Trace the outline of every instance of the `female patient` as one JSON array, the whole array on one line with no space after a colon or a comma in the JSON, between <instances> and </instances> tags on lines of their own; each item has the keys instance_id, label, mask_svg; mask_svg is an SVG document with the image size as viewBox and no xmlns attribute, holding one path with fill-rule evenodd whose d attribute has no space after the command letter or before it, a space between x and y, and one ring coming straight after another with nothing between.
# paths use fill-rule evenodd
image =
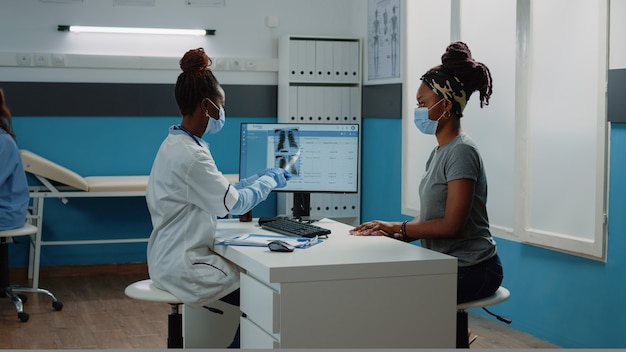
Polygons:
<instances>
[{"instance_id":1,"label":"female patient","mask_svg":"<svg viewBox=\"0 0 626 352\"><path fill-rule=\"evenodd\" d=\"M29 197L27 180L20 156L18 148L15 141L15 135L11 128L11 114L5 102L4 92L0 88L0 195L0 230L8 230L23 227L25 223Z\"/></svg>"},{"instance_id":2,"label":"female patient","mask_svg":"<svg viewBox=\"0 0 626 352\"><path fill-rule=\"evenodd\" d=\"M175 88L175 98L182 116L181 124L170 127L168 135L160 146L152 167L146 192L146 200L151 216L153 228L148 244L147 257L150 277L158 288L168 291L186 304L193 306L202 306L218 299L239 306L239 270L237 266L213 252L218 217L223 217L230 213L236 215L244 214L266 198L275 187L285 187L290 173L279 169L266 169L258 174L231 185L218 169L209 150L209 146L201 137L206 133L212 134L220 131L225 122L224 92L209 67L212 62L201 47L187 52L180 61L182 71L177 80ZM238 332L230 347L238 347Z\"/></svg>"},{"instance_id":3,"label":"female patient","mask_svg":"<svg viewBox=\"0 0 626 352\"><path fill-rule=\"evenodd\" d=\"M424 134L435 135L438 144L431 153L419 186L420 214L411 221L399 222L372 221L360 225L351 232L355 235L384 235L408 241L419 239L424 247L456 257L458 262L457 302L461 303L487 297L497 290L503 280L503 272L494 241L490 233L486 206L487 196L487 181L484 166L476 144L461 128L460 122L465 107L472 93L478 90L481 107L488 104L492 91L491 75L487 66L474 60L467 45L461 41L449 45L442 57L442 64L427 71L421 78L422 82L416 94L417 104L414 116L415 125Z\"/></svg>"}]
</instances>

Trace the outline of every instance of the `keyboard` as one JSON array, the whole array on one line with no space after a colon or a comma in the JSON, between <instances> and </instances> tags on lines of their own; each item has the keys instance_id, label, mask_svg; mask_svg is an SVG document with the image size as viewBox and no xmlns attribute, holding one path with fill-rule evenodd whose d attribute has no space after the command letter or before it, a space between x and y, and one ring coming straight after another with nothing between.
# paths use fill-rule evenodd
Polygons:
<instances>
[{"instance_id":1,"label":"keyboard","mask_svg":"<svg viewBox=\"0 0 626 352\"><path fill-rule=\"evenodd\" d=\"M275 232L291 236L311 238L317 236L327 236L332 232L328 229L291 219L285 218L277 218L277 219L261 223L260 226L265 229Z\"/></svg>"}]
</instances>

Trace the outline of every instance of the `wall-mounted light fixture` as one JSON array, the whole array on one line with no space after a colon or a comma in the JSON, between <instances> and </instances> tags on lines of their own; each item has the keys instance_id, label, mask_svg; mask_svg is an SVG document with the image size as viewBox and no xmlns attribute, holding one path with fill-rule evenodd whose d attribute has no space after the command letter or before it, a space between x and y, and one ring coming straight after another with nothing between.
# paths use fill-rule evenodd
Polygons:
<instances>
[{"instance_id":1,"label":"wall-mounted light fixture","mask_svg":"<svg viewBox=\"0 0 626 352\"><path fill-rule=\"evenodd\" d=\"M73 32L106 33L140 34L149 34L172 35L194 35L196 36L215 35L215 29L178 29L156 28L123 27L110 27L88 26L60 25L58 27L58 31Z\"/></svg>"}]
</instances>

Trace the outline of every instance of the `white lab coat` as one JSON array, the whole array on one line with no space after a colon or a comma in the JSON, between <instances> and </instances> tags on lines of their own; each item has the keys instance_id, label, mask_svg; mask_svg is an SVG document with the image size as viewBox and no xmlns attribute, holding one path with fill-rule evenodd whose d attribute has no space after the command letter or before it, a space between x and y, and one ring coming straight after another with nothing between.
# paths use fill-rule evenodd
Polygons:
<instances>
[{"instance_id":1,"label":"white lab coat","mask_svg":"<svg viewBox=\"0 0 626 352\"><path fill-rule=\"evenodd\" d=\"M217 222L217 217L225 217L238 199L238 192L227 180L217 168L207 145L203 140L196 138L202 145L199 144L182 130L170 129L170 133L160 147L151 170L146 192L146 200L151 216L153 228L147 247L147 257L149 274L156 287L166 290L188 305L197 307L205 305L228 294L239 287L239 270L237 266L213 252Z\"/></svg>"}]
</instances>

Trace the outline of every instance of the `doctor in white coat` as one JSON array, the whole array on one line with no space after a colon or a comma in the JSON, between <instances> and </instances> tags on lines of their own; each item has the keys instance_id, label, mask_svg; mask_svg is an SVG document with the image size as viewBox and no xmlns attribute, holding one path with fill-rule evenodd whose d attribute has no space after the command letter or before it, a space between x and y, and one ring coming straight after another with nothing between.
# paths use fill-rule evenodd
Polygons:
<instances>
[{"instance_id":1,"label":"doctor in white coat","mask_svg":"<svg viewBox=\"0 0 626 352\"><path fill-rule=\"evenodd\" d=\"M168 291L186 304L197 307L219 299L238 306L239 300L239 267L213 252L218 217L244 214L266 198L275 187L285 187L290 174L282 169L266 169L251 177L231 185L218 169L211 155L208 144L201 138L204 133L217 133L225 123L224 92L209 67L211 61L202 48L188 51L179 62L183 72L178 77L175 89L175 97L182 116L181 124L170 127L168 136L162 143L152 166L146 193L146 198L153 226L147 249L147 258L150 277L158 288Z\"/></svg>"}]
</instances>

